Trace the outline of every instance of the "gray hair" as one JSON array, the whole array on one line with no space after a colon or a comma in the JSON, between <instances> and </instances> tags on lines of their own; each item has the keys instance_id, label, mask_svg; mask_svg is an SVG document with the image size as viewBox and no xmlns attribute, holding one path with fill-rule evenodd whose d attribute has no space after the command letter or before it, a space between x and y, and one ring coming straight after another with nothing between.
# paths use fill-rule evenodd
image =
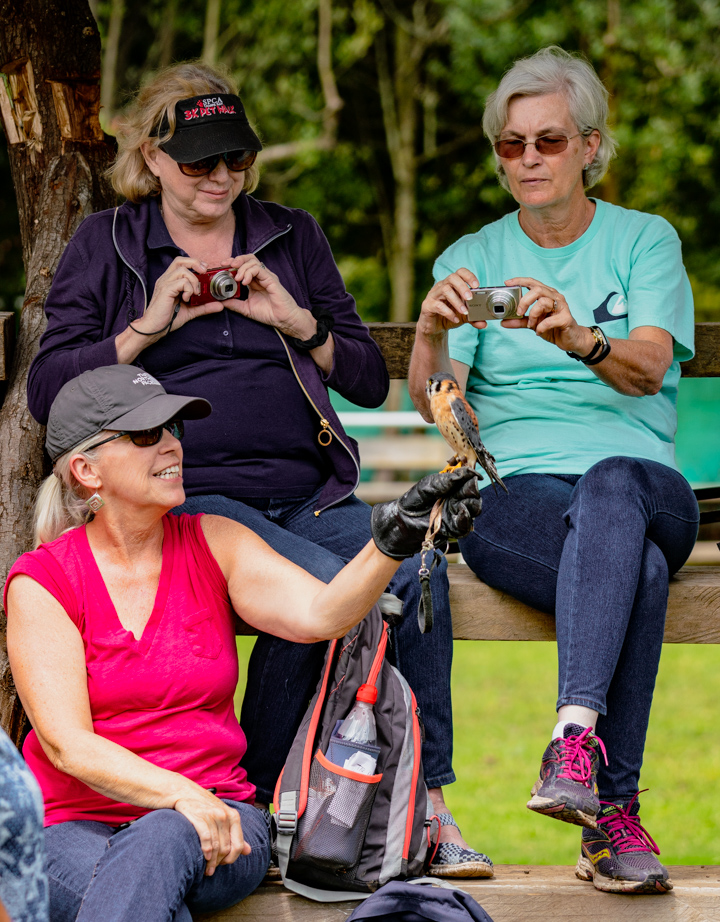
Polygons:
<instances>
[{"instance_id":1,"label":"gray hair","mask_svg":"<svg viewBox=\"0 0 720 922\"><path fill-rule=\"evenodd\" d=\"M582 55L569 53L554 44L530 56L519 60L504 74L497 89L488 97L483 119L483 130L493 145L497 141L507 121L509 105L514 98L537 96L560 93L567 99L571 116L580 134L587 136L595 129L600 133L601 141L595 158L584 172L584 186L589 189L602 179L616 150L616 143L608 128L608 92L592 67ZM496 170L500 184L509 192L509 186L500 159L496 156Z\"/></svg>"},{"instance_id":2,"label":"gray hair","mask_svg":"<svg viewBox=\"0 0 720 922\"><path fill-rule=\"evenodd\" d=\"M94 463L98 460L101 450L86 451L104 433L96 433L85 440L72 450L59 457L55 463L54 472L44 480L40 487L35 504L34 515L34 548L53 541L65 532L86 523L91 520L92 514L85 500L91 495L89 490L78 483L71 471L70 459L78 454L82 454L89 462Z\"/></svg>"}]
</instances>

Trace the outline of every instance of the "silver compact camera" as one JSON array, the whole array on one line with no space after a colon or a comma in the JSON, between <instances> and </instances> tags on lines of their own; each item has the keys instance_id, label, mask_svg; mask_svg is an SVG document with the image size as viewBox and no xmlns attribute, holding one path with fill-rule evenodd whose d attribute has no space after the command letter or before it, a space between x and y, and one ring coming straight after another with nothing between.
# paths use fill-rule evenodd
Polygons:
<instances>
[{"instance_id":1,"label":"silver compact camera","mask_svg":"<svg viewBox=\"0 0 720 922\"><path fill-rule=\"evenodd\" d=\"M480 321L513 319L518 317L517 309L521 296L521 287L495 286L493 287L471 288L472 298L465 303L468 310L468 320L472 322Z\"/></svg>"}]
</instances>

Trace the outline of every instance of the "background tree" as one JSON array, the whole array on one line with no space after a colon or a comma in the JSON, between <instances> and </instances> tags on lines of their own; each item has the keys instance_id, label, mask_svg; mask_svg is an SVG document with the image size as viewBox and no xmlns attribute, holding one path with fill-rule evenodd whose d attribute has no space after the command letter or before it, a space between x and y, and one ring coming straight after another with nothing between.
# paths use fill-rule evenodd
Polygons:
<instances>
[{"instance_id":1,"label":"background tree","mask_svg":"<svg viewBox=\"0 0 720 922\"><path fill-rule=\"evenodd\" d=\"M561 6L547 0L334 0L185 0L93 0L104 45L105 127L144 78L168 62L210 54L238 77L247 106L267 146L260 196L311 210L327 231L346 281L367 320L412 318L429 284L433 259L453 239L503 215L514 203L496 184L490 147L479 131L484 99L513 60L554 42L586 54L608 85L621 155L596 195L617 203L663 214L680 232L701 320L720 317L720 256L713 232L720 203L716 182L720 117L720 2L706 0L569 0ZM0 275L0 296L8 305L19 293L14 228L0 224L0 266L15 267Z\"/></svg>"},{"instance_id":2,"label":"background tree","mask_svg":"<svg viewBox=\"0 0 720 922\"><path fill-rule=\"evenodd\" d=\"M31 511L38 484L43 474L43 430L28 413L26 395L27 371L44 325L43 306L58 259L82 217L113 202L110 187L101 176L113 155L98 122L100 98L100 37L86 0L0 0L0 72L0 109L19 214L20 242L28 283L20 315L18 344L0 416L0 579L3 583L12 562L32 545ZM0 723L16 741L23 731L24 716L13 687L2 632L0 655Z\"/></svg>"}]
</instances>

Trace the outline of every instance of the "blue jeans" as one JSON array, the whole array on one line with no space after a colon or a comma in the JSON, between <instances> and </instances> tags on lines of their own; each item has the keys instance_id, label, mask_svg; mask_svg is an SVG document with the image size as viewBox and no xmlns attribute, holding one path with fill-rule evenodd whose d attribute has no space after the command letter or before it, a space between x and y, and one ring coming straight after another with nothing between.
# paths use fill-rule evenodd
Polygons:
<instances>
[{"instance_id":1,"label":"blue jeans","mask_svg":"<svg viewBox=\"0 0 720 922\"><path fill-rule=\"evenodd\" d=\"M696 539L699 515L694 493L682 475L658 462L614 456L593 466L583 475L524 474L506 478L509 493L483 489L483 513L476 519L474 532L459 543L466 561L483 581L549 614L555 613L559 664L559 694L557 706L577 704L600 712L596 731L607 747L609 766L601 765L598 780L600 798L625 803L637 792L652 699L662 645L670 576L684 564Z\"/></svg>"},{"instance_id":2,"label":"blue jeans","mask_svg":"<svg viewBox=\"0 0 720 922\"><path fill-rule=\"evenodd\" d=\"M145 815L125 829L115 832L113 827L96 821L71 821L48 827L45 832L50 883L50 918L54 922L192 922L191 912L208 912L228 908L250 894L262 880L270 863L270 838L267 824L261 812L250 804L224 801L240 813L244 839L252 846L250 856L240 856L234 864L218 866L212 877L204 876L205 862L197 833L189 821L175 810L161 809Z\"/></svg>"},{"instance_id":3,"label":"blue jeans","mask_svg":"<svg viewBox=\"0 0 720 922\"><path fill-rule=\"evenodd\" d=\"M426 732L422 751L425 780L429 787L443 786L456 780L452 768L452 711L450 682L453 637L448 597L447 565L444 559L432 572L431 581L435 622L431 632L424 635L419 632L416 615L420 596L419 555L403 562L388 588L404 602L404 620L394 633L392 657L415 693ZM319 678L327 644L297 644L261 633L254 646L248 669L248 680L240 720L248 742L248 750L243 763L250 781L256 785L258 801L270 802L275 784ZM326 583L370 541L370 506L353 496L315 516L316 495L300 499L249 499L242 503L219 495L190 497L174 513L207 513L221 515L242 523L265 540L273 549Z\"/></svg>"}]
</instances>

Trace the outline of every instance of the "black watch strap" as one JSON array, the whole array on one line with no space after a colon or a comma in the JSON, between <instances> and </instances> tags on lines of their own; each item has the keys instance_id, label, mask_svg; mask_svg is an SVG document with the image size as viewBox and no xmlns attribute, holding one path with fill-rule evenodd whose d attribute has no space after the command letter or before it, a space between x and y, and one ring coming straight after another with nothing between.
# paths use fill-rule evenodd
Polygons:
<instances>
[{"instance_id":1,"label":"black watch strap","mask_svg":"<svg viewBox=\"0 0 720 922\"><path fill-rule=\"evenodd\" d=\"M595 340L595 345L591 351L587 356L582 357L573 352L566 352L568 356L589 366L595 365L604 360L611 350L611 347L607 337L602 329L598 326L591 326L590 330Z\"/></svg>"}]
</instances>

